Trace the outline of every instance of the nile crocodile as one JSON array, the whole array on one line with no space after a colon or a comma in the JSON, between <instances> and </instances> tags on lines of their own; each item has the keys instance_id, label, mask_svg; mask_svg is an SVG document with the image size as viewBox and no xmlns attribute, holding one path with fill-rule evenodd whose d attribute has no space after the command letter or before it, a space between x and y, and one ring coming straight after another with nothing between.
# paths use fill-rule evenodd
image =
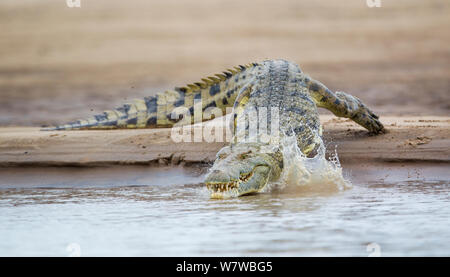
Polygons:
<instances>
[{"instance_id":1,"label":"nile crocodile","mask_svg":"<svg viewBox=\"0 0 450 277\"><path fill-rule=\"evenodd\" d=\"M232 128L235 134L232 143L219 151L213 166L205 180L206 185L211 193L211 197L227 197L238 196L261 191L268 182L278 179L283 169L283 156L280 149L267 150L262 148L267 145L268 141L244 139L249 132L249 124L244 124L244 136L237 136L238 129L236 126L250 116L254 110L262 110L266 108L270 125L272 107L277 109L280 134L295 135L299 149L306 155L313 155L317 149L322 133L317 107L326 108L337 116L349 118L373 133L383 133L384 128L377 116L362 103L359 99L344 92L333 92L321 83L302 72L297 64L283 60L269 60L261 62L242 65L229 69L220 74L205 78L201 81L141 99L84 120L80 120L44 130L104 129L123 128L145 128L172 127L182 120L182 116L173 116L172 111L178 107L185 107L192 115L199 106L203 112L212 107L220 109L224 115L228 108L232 106ZM194 117L190 117L188 124L194 123Z\"/></svg>"}]
</instances>

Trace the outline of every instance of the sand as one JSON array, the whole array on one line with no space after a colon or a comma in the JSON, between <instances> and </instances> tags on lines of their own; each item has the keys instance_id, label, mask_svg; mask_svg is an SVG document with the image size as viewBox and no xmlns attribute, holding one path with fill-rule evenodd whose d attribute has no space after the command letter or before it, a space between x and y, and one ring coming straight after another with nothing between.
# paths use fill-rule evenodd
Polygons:
<instances>
[{"instance_id":1,"label":"sand","mask_svg":"<svg viewBox=\"0 0 450 277\"><path fill-rule=\"evenodd\" d=\"M40 126L58 124L90 116L128 101L188 83L235 65L272 58L282 58L298 63L304 71L334 90L342 90L357 96L379 115L390 132L380 136L369 136L359 127L345 120L332 119L325 110L321 111L329 150L333 152L335 143L342 162L383 161L420 161L449 162L450 71L450 2L443 0L416 0L382 1L382 8L368 8L364 0L338 1L329 0L313 1L282 0L278 1L260 0L257 5L253 1L197 0L188 1L170 0L136 0L132 3L116 0L82 1L81 8L68 8L64 1L41 0L37 1L2 0L0 4L1 43L0 48L0 166L47 165L89 166L107 164L174 164L212 161L216 152L224 143L202 143L174 144L169 138L169 129L66 132L38 132Z\"/></svg>"},{"instance_id":2,"label":"sand","mask_svg":"<svg viewBox=\"0 0 450 277\"><path fill-rule=\"evenodd\" d=\"M450 2L445 0L414 0L382 1L382 8L368 8L365 0L334 1L330 0L299 1L295 0L260 0L257 5L252 1L204 0L135 0L131 3L118 0L81 1L81 8L67 8L65 1L43 0L36 1L2 0L0 6L1 41L0 46L0 126L36 126L56 124L81 118L109 109L130 100L189 83L232 66L272 58L282 58L298 63L304 71L325 84L332 90L343 90L359 97L376 112L382 115L433 115L448 116L450 109L450 15Z\"/></svg>"},{"instance_id":3,"label":"sand","mask_svg":"<svg viewBox=\"0 0 450 277\"><path fill-rule=\"evenodd\" d=\"M214 160L216 152L227 142L187 142L175 143L171 138L171 129L144 129L96 131L66 131L44 132L37 128L27 127L13 128L0 128L0 166L101 166L122 164L135 165L187 165L195 163L210 163ZM387 117L382 119L388 129L388 133L375 136L369 135L363 128L348 120L324 115L320 118L324 126L324 139L327 145L328 153L333 154L336 148L340 161L345 164L356 163L397 162L421 162L446 163L450 162L450 117ZM218 120L208 124L220 124Z\"/></svg>"}]
</instances>

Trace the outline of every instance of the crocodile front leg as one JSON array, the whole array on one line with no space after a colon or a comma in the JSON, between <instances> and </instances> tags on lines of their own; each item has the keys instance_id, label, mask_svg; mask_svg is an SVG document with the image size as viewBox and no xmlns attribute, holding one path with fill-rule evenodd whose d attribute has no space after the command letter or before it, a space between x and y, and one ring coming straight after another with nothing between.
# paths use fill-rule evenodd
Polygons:
<instances>
[{"instance_id":1,"label":"crocodile front leg","mask_svg":"<svg viewBox=\"0 0 450 277\"><path fill-rule=\"evenodd\" d=\"M299 80L303 85L307 87L313 98L317 106L325 108L329 110L338 117L342 117L349 118L368 130L372 133L384 133L385 131L383 124L379 121L379 117L373 112L358 98L344 92L338 92L334 93L324 85L318 81L312 79L305 74L298 74Z\"/></svg>"},{"instance_id":2,"label":"crocodile front leg","mask_svg":"<svg viewBox=\"0 0 450 277\"><path fill-rule=\"evenodd\" d=\"M343 92L338 91L336 94L336 98L334 105L330 105L329 110L333 112L335 115L349 118L373 133L386 133L383 124L379 121L379 117L368 108L361 100L356 97Z\"/></svg>"}]
</instances>

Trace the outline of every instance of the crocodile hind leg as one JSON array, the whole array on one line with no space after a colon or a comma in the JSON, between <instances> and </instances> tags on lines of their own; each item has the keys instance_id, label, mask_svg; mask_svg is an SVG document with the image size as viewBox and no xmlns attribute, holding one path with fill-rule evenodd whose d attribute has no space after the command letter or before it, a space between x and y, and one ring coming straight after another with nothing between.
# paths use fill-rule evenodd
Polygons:
<instances>
[{"instance_id":1,"label":"crocodile hind leg","mask_svg":"<svg viewBox=\"0 0 450 277\"><path fill-rule=\"evenodd\" d=\"M304 73L299 74L300 82L307 87L317 106L325 108L329 110L338 117L342 117L349 118L368 130L372 133L384 133L385 131L383 124L379 120L378 116L369 109L361 100L354 96L339 91L335 93L330 90L324 85L318 81L312 79Z\"/></svg>"}]
</instances>

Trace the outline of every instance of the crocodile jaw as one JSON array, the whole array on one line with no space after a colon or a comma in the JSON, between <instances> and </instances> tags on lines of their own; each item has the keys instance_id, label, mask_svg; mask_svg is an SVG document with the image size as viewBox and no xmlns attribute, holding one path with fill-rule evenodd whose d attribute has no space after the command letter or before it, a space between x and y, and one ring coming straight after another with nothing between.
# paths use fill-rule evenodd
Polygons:
<instances>
[{"instance_id":1,"label":"crocodile jaw","mask_svg":"<svg viewBox=\"0 0 450 277\"><path fill-rule=\"evenodd\" d=\"M205 182L207 187L210 192L210 197L216 199L220 199L227 198L236 197L260 191L264 188L267 183L269 179L270 174L270 170L269 166L265 165L258 165L252 169L249 173L240 174L239 179L235 180L223 181L223 178L218 178L213 174L208 175Z\"/></svg>"}]
</instances>

